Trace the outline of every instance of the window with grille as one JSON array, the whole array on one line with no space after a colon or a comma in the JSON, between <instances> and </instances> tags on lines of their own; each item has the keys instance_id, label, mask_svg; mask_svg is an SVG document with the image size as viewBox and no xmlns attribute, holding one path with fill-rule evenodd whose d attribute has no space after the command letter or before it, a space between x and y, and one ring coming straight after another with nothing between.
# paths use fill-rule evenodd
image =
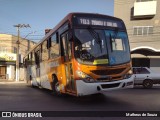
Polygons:
<instances>
[{"instance_id":1,"label":"window with grille","mask_svg":"<svg viewBox=\"0 0 160 120\"><path fill-rule=\"evenodd\" d=\"M145 35L143 36L148 35L154 34L153 33L153 26L136 26L134 27L133 28L133 35L140 36L141 35Z\"/></svg>"},{"instance_id":2,"label":"window with grille","mask_svg":"<svg viewBox=\"0 0 160 120\"><path fill-rule=\"evenodd\" d=\"M136 0L136 2L143 2L152 1L156 1L154 0Z\"/></svg>"}]
</instances>

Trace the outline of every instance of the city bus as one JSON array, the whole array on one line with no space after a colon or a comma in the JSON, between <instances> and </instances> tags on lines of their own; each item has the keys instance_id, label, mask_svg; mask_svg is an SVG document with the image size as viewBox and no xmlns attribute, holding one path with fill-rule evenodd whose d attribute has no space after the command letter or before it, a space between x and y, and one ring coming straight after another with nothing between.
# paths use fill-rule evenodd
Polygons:
<instances>
[{"instance_id":1,"label":"city bus","mask_svg":"<svg viewBox=\"0 0 160 120\"><path fill-rule=\"evenodd\" d=\"M52 90L56 95L64 94L68 94L76 96L82 96L100 93L107 91L119 89L124 88L133 88L133 83L134 77L132 73L131 62L130 49L129 42L125 25L121 19L105 15L100 14L88 13L70 13L55 27L48 32L43 39L28 52L24 58L24 64L26 70L25 77L26 81L32 86L36 86Z\"/></svg>"}]
</instances>

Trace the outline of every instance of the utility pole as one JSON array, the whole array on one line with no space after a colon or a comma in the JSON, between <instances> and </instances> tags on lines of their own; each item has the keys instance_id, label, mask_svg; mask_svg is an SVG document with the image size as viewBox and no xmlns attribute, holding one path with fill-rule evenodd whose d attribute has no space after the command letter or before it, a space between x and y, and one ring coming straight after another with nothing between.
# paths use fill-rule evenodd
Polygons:
<instances>
[{"instance_id":1,"label":"utility pole","mask_svg":"<svg viewBox=\"0 0 160 120\"><path fill-rule=\"evenodd\" d=\"M20 28L24 28L25 27L26 28L31 26L28 24L27 25L23 24L18 24L13 26L17 28L18 36L17 35L18 39L16 42L17 48L16 61L16 82L19 82L19 75L20 69L19 65L20 61L19 55L19 51L20 45L19 47L20 43Z\"/></svg>"}]
</instances>

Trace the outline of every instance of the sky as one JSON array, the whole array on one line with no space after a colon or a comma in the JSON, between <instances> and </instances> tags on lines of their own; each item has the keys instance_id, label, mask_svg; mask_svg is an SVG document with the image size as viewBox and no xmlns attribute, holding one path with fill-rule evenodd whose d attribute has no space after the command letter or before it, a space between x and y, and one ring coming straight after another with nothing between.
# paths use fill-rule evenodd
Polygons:
<instances>
[{"instance_id":1,"label":"sky","mask_svg":"<svg viewBox=\"0 0 160 120\"><path fill-rule=\"evenodd\" d=\"M17 35L17 29L12 25L23 24L28 24L32 27L30 28L21 28L20 31L20 36L24 38L26 37L28 39L33 40L37 43L43 36L44 38L44 30L48 28L54 28L68 13L73 12L78 12L97 13L114 16L113 15L114 5L114 0L0 0L0 33Z\"/></svg>"}]
</instances>

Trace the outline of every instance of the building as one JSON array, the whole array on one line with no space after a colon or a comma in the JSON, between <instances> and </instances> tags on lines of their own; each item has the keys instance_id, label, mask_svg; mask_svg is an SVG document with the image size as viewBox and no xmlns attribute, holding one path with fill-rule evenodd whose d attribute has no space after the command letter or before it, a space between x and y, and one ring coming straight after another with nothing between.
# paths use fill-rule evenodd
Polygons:
<instances>
[{"instance_id":1,"label":"building","mask_svg":"<svg viewBox=\"0 0 160 120\"><path fill-rule=\"evenodd\" d=\"M155 70L160 70L160 11L160 0L114 0L114 16L123 19L126 25L127 30L129 37L130 44L132 53L135 53L131 55L132 57L133 66L146 66L151 68Z\"/></svg>"},{"instance_id":2,"label":"building","mask_svg":"<svg viewBox=\"0 0 160 120\"><path fill-rule=\"evenodd\" d=\"M18 37L13 35L5 34L0 34L0 80L15 80L16 74L15 75L16 71L16 60L17 46L16 48L17 44L16 43L18 39ZM31 41L26 39L20 38L20 47L19 52L20 58L19 56L20 60L20 80L23 80L24 76L23 75L24 70L23 69L23 57L30 49L32 47L35 45L35 42Z\"/></svg>"}]
</instances>

